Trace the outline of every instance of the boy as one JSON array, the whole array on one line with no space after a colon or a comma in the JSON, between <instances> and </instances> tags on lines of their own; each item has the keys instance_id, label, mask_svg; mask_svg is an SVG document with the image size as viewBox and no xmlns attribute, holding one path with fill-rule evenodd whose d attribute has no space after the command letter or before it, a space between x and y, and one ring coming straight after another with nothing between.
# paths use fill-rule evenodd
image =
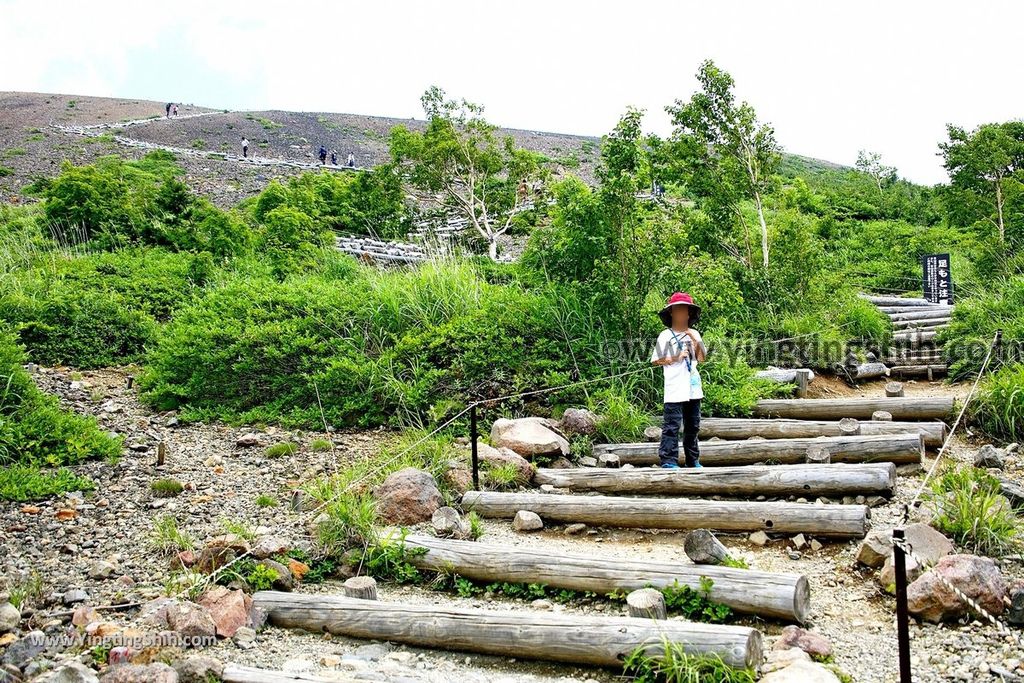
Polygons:
<instances>
[{"instance_id":1,"label":"boy","mask_svg":"<svg viewBox=\"0 0 1024 683\"><path fill-rule=\"evenodd\" d=\"M664 367L664 419L659 454L662 469L678 468L680 427L683 432L683 447L686 467L702 468L699 459L698 433L700 424L700 406L703 393L697 365L705 360L706 348L698 331L690 327L699 320L701 309L687 293L675 292L658 315L667 329L659 334L651 359L652 364Z\"/></svg>"}]
</instances>

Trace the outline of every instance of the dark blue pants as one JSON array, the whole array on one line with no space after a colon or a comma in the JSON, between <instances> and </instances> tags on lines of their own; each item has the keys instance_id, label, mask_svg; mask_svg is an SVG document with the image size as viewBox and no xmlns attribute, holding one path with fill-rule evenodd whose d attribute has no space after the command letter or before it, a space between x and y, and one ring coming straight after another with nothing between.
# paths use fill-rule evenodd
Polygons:
<instances>
[{"instance_id":1,"label":"dark blue pants","mask_svg":"<svg viewBox=\"0 0 1024 683\"><path fill-rule=\"evenodd\" d=\"M699 455L698 434L700 426L701 410L700 412L701 399L694 399L689 401L664 404L664 416L661 441L659 449L659 457L662 464L676 462L679 457L680 430L682 430L682 440L685 457L685 466L692 467L699 461Z\"/></svg>"}]
</instances>

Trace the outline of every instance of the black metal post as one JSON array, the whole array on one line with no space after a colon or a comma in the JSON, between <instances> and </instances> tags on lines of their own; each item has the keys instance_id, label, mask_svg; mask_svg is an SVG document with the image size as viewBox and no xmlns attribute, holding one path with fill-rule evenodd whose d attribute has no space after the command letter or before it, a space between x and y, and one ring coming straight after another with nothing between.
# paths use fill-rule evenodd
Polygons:
<instances>
[{"instance_id":1,"label":"black metal post","mask_svg":"<svg viewBox=\"0 0 1024 683\"><path fill-rule=\"evenodd\" d=\"M897 528L893 530L893 543L895 578L895 589L897 613L897 625L900 683L912 683L911 672L910 649L909 618L907 599L906 558L902 544L905 539L904 529Z\"/></svg>"},{"instance_id":2,"label":"black metal post","mask_svg":"<svg viewBox=\"0 0 1024 683\"><path fill-rule=\"evenodd\" d=\"M477 406L475 403L471 406L470 421L471 456L472 462L472 474L474 490L479 490L478 445L477 410Z\"/></svg>"}]
</instances>

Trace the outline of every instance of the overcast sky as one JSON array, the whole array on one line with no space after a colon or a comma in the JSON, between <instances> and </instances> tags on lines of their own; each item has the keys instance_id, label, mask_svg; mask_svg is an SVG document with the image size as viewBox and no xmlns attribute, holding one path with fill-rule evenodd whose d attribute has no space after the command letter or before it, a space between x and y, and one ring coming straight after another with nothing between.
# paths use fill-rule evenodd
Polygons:
<instances>
[{"instance_id":1,"label":"overcast sky","mask_svg":"<svg viewBox=\"0 0 1024 683\"><path fill-rule=\"evenodd\" d=\"M775 126L778 141L791 152L852 165L860 148L877 151L906 178L931 184L946 179L936 150L949 122L965 126L1024 117L1023 53L1018 36L1024 28L1024 4L1015 2L778 1L626 2L379 0L358 2L170 0L161 2L0 0L0 90L21 90L190 102L219 108L330 111L407 117L420 116L419 95L431 83L485 106L488 119L502 126L594 135L607 133L628 104L647 109L649 130L668 133L665 104L691 95L699 62L709 57L735 77L738 95L753 104L761 118Z\"/></svg>"}]
</instances>

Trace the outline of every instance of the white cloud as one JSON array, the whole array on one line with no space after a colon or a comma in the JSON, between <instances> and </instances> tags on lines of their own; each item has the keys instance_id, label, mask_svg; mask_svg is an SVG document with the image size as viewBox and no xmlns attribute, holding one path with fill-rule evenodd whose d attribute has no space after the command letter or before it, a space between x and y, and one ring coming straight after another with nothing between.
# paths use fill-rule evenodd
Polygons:
<instances>
[{"instance_id":1,"label":"white cloud","mask_svg":"<svg viewBox=\"0 0 1024 683\"><path fill-rule=\"evenodd\" d=\"M0 0L0 88L134 97L159 91L161 74L178 75L166 97L223 107L325 110L399 116L419 115L418 96L427 85L437 83L451 92L485 104L491 120L509 126L595 134L608 131L627 104L647 108L651 129L667 132L663 106L692 92L697 64L709 56L736 77L738 93L776 127L778 139L791 151L850 164L861 147L877 151L906 176L927 183L945 178L936 151L947 121L969 126L1023 115L1024 92L1013 84L1021 65L1016 33L1024 18L1024 7L1008 1L971 5L951 2L865 0L840 4L792 0L762 3L727 0L714 3L519 0L504 3L463 0L376 1L208 2L185 0L163 3L104 2L70 3L36 0Z\"/></svg>"}]
</instances>

